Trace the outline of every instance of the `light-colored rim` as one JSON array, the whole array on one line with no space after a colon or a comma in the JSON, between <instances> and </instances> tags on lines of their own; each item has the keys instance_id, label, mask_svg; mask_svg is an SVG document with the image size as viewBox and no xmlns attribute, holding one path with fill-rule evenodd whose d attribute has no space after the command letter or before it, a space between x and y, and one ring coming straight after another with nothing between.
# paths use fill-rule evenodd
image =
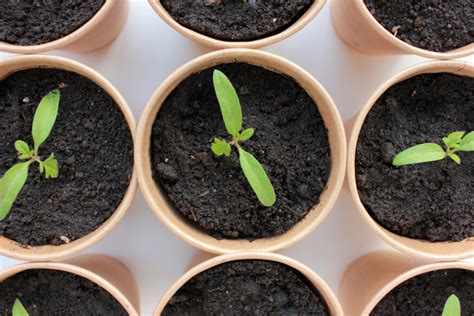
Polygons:
<instances>
[{"instance_id":1,"label":"light-colored rim","mask_svg":"<svg viewBox=\"0 0 474 316\"><path fill-rule=\"evenodd\" d=\"M407 43L400 39L395 36L382 26L370 12L362 0L357 0L356 5L361 14L376 32L386 40L404 51L421 56L428 58L437 59L454 59L462 57L467 56L474 53L474 43L465 46L454 50L442 53L440 52L436 52L416 47Z\"/></svg>"},{"instance_id":2,"label":"light-colored rim","mask_svg":"<svg viewBox=\"0 0 474 316\"><path fill-rule=\"evenodd\" d=\"M294 269L299 272L310 281L314 288L318 290L321 296L325 301L332 315L337 316L342 316L343 314L342 309L338 300L330 288L322 278L317 275L314 271L296 260L290 258L279 254L255 252L242 252L238 253L228 254L215 257L200 264L188 271L176 281L161 299L154 311L154 315L157 316L161 313L166 306L168 302L181 287L191 279L202 272L211 268L231 261L248 260L262 260L275 262L284 264Z\"/></svg>"},{"instance_id":3,"label":"light-colored rim","mask_svg":"<svg viewBox=\"0 0 474 316\"><path fill-rule=\"evenodd\" d=\"M447 261L452 260L458 260L474 256L474 238L470 238L459 242L444 242L434 243L400 236L393 233L384 228L375 221L366 210L359 196L357 186L355 172L355 166L356 152L359 135L367 115L375 103L389 88L398 83L414 76L425 73L434 73L445 72L474 77L474 65L460 61L432 61L414 66L396 75L383 84L376 91L370 98L357 116L349 141L347 175L350 193L356 205L357 210L373 230L386 241L394 247L407 254L421 257L426 259Z\"/></svg>"},{"instance_id":4,"label":"light-colored rim","mask_svg":"<svg viewBox=\"0 0 474 316\"><path fill-rule=\"evenodd\" d=\"M338 110L327 92L311 75L295 64L281 57L265 52L248 49L231 49L218 51L201 56L184 65L167 78L152 96L143 113L138 128L135 154L139 183L145 198L152 210L171 231L192 245L205 251L218 254L239 251L279 251L292 245L304 237L319 225L333 207L342 186L345 172L346 144L344 129ZM250 241L241 239L237 240L218 240L192 225L167 202L166 193L161 191L153 179L150 158L150 141L153 123L162 104L177 85L191 74L215 65L229 62L245 62L267 68L290 76L296 79L299 83L316 102L323 118L328 132L331 150L331 170L326 189L321 195L320 203L313 208L305 217L286 233L278 236Z\"/></svg>"},{"instance_id":5,"label":"light-colored rim","mask_svg":"<svg viewBox=\"0 0 474 316\"><path fill-rule=\"evenodd\" d=\"M25 263L13 266L0 272L0 283L12 276L27 270L54 270L67 272L85 278L98 285L112 295L130 315L138 315L137 311L134 309L133 305L126 296L106 279L86 269L72 264L55 262L37 262Z\"/></svg>"},{"instance_id":6,"label":"light-colored rim","mask_svg":"<svg viewBox=\"0 0 474 316\"><path fill-rule=\"evenodd\" d=\"M83 25L73 32L61 38L44 44L27 46L15 45L0 41L0 51L21 54L32 54L44 52L64 47L74 42L83 37L103 21L106 16L110 13L118 1L129 1L127 0L106 0L104 4L92 18Z\"/></svg>"},{"instance_id":7,"label":"light-colored rim","mask_svg":"<svg viewBox=\"0 0 474 316\"><path fill-rule=\"evenodd\" d=\"M286 29L278 33L261 39L249 41L231 41L219 40L192 30L178 23L161 4L160 0L147 0L157 14L169 25L178 32L189 39L206 46L217 48L258 48L277 43L289 37L299 31L304 27L321 11L327 0L316 0L314 4L308 9L306 13Z\"/></svg>"},{"instance_id":8,"label":"light-colored rim","mask_svg":"<svg viewBox=\"0 0 474 316\"><path fill-rule=\"evenodd\" d=\"M434 271L448 269L461 269L474 271L474 264L465 262L444 262L442 263L436 263L423 265L412 269L408 271L403 273L388 283L371 299L364 310L363 309L362 315L370 315L371 312L382 299L391 291L406 281L422 274Z\"/></svg>"},{"instance_id":9,"label":"light-colored rim","mask_svg":"<svg viewBox=\"0 0 474 316\"><path fill-rule=\"evenodd\" d=\"M59 260L76 254L92 246L107 235L118 223L125 214L132 202L134 198L137 186L136 173L135 168L131 176L128 188L121 202L111 217L100 226L93 232L88 235L69 243L58 246L47 245L36 247L24 247L13 241L0 235L0 254L6 256L17 259L31 261L42 261ZM104 77L92 69L80 63L62 57L37 55L35 56L25 56L13 57L0 61L0 79L20 70L43 67L62 69L74 72L88 78L107 92L114 100L122 112L128 124L133 142L135 138L136 123L133 115L125 100L112 84L107 81Z\"/></svg>"}]
</instances>

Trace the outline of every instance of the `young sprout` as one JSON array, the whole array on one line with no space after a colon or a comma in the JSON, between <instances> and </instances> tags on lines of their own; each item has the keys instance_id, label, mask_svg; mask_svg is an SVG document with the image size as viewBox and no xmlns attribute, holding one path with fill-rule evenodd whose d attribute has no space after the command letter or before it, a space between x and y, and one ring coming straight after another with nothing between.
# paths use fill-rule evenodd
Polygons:
<instances>
[{"instance_id":1,"label":"young sprout","mask_svg":"<svg viewBox=\"0 0 474 316\"><path fill-rule=\"evenodd\" d=\"M445 304L443 309L442 316L461 316L461 305L459 300L457 296L453 294L451 295L450 295Z\"/></svg>"},{"instance_id":2,"label":"young sprout","mask_svg":"<svg viewBox=\"0 0 474 316\"><path fill-rule=\"evenodd\" d=\"M19 299L15 299L14 306L13 304L12 311L12 316L29 316L29 314Z\"/></svg>"},{"instance_id":3,"label":"young sprout","mask_svg":"<svg viewBox=\"0 0 474 316\"><path fill-rule=\"evenodd\" d=\"M276 197L274 189L263 167L254 156L242 148L240 142L246 141L252 137L255 129L249 128L242 131L242 115L240 102L234 87L226 75L218 70L214 70L213 77L213 82L215 91L220 107L221 112L227 132L232 136L232 141L228 142L219 138L215 138L211 146L212 151L218 156L230 156L233 146L237 147L241 167L245 176L260 202L267 207L272 206L276 201Z\"/></svg>"},{"instance_id":4,"label":"young sprout","mask_svg":"<svg viewBox=\"0 0 474 316\"><path fill-rule=\"evenodd\" d=\"M33 163L38 162L40 173L44 172L46 178L57 178L59 174L58 164L53 152L44 162L38 152L39 148L48 138L55 123L57 116L60 98L60 91L57 89L52 91L42 99L35 113L32 126L32 135L34 143L33 150L24 140L16 140L15 147L18 152L18 159L25 161L16 164L7 171L0 180L0 222L4 219L10 211L13 204L27 180L29 167Z\"/></svg>"},{"instance_id":5,"label":"young sprout","mask_svg":"<svg viewBox=\"0 0 474 316\"><path fill-rule=\"evenodd\" d=\"M427 143L414 146L407 149L396 155L393 161L393 165L398 166L437 161L441 160L447 157L449 157L458 164L461 164L461 159L455 152L462 151L469 152L474 150L474 131L467 134L461 130L450 134L447 137L443 137L442 140L446 146L446 151L439 145L435 143Z\"/></svg>"}]
</instances>

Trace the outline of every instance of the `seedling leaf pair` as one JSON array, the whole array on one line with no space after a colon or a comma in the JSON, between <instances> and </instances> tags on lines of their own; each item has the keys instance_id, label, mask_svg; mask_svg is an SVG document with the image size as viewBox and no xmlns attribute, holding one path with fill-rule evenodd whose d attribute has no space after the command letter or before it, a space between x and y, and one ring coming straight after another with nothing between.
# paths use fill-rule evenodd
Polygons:
<instances>
[{"instance_id":1,"label":"seedling leaf pair","mask_svg":"<svg viewBox=\"0 0 474 316\"><path fill-rule=\"evenodd\" d=\"M12 310L12 316L29 316L29 314L26 309L23 305L19 299L15 299L15 301Z\"/></svg>"},{"instance_id":2,"label":"seedling leaf pair","mask_svg":"<svg viewBox=\"0 0 474 316\"><path fill-rule=\"evenodd\" d=\"M461 131L450 133L447 137L443 137L442 140L446 147L446 149L444 149L439 145L435 143L428 143L416 145L407 149L396 155L393 161L393 165L398 166L438 161L449 157L458 164L461 164L461 159L455 152L462 151L469 152L474 150L474 131L467 134Z\"/></svg>"},{"instance_id":3,"label":"seedling leaf pair","mask_svg":"<svg viewBox=\"0 0 474 316\"><path fill-rule=\"evenodd\" d=\"M461 316L461 305L459 300L457 296L453 294L447 299L447 300L444 306L443 313L442 311L442 316Z\"/></svg>"},{"instance_id":4,"label":"seedling leaf pair","mask_svg":"<svg viewBox=\"0 0 474 316\"><path fill-rule=\"evenodd\" d=\"M233 140L229 142L215 137L210 149L218 156L230 156L233 145L238 149L240 165L247 180L261 203L265 206L270 207L276 202L276 195L273 187L263 167L253 155L243 149L239 142L248 140L254 135L255 129L249 128L242 131L242 114L240 101L234 87L231 82L225 74L218 70L214 70L213 77L213 82L215 91L219 104L221 112L227 132L232 136Z\"/></svg>"},{"instance_id":5,"label":"seedling leaf pair","mask_svg":"<svg viewBox=\"0 0 474 316\"><path fill-rule=\"evenodd\" d=\"M30 164L36 162L39 164L39 169L41 173L45 173L45 178L57 178L59 175L58 163L53 153L43 162L38 154L39 147L47 140L54 126L57 117L60 99L60 91L56 89L43 97L35 113L32 126L32 135L34 143L33 151L28 144L22 140L15 141L15 147L18 152L18 159L27 161L16 164L5 173L0 180L0 222L6 217L27 180L29 168Z\"/></svg>"}]
</instances>

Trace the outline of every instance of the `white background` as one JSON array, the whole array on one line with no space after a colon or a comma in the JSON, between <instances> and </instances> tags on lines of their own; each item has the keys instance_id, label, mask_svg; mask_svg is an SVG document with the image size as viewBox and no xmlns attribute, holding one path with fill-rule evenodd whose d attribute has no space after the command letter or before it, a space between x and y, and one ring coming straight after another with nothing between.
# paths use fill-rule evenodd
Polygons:
<instances>
[{"instance_id":1,"label":"white background","mask_svg":"<svg viewBox=\"0 0 474 316\"><path fill-rule=\"evenodd\" d=\"M186 39L173 30L158 17L145 0L131 0L130 13L126 26L118 38L108 47L91 53L77 54L56 51L49 54L65 56L81 62L99 71L122 93L135 115L137 122L149 98L165 78L184 63L210 50ZM344 121L355 115L378 86L398 72L410 66L427 60L421 57L405 56L393 56L373 57L359 54L343 44L332 27L328 3L320 14L304 29L289 39L264 49L287 58L305 68L326 88L338 107ZM89 251L115 256L128 266L136 278L140 289L141 313L149 316L160 298L175 281L196 262L197 255L200 259L210 257L189 246L166 229L149 209L139 191L134 202L125 217L114 231ZM342 274L350 262L359 256L371 250L389 248L365 223L357 213L345 187L335 207L323 223L304 240L283 253L304 263L316 271L337 294ZM0 268L6 268L19 262L6 258L0 258ZM7 53L0 53L1 60L8 57ZM474 63L474 55L466 59Z\"/></svg>"}]
</instances>

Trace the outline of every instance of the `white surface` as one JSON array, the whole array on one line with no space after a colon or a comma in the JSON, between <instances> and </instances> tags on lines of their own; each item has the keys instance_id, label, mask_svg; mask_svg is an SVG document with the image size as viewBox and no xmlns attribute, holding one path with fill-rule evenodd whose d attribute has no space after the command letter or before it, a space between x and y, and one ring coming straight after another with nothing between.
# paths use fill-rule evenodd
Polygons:
<instances>
[{"instance_id":1,"label":"white surface","mask_svg":"<svg viewBox=\"0 0 474 316\"><path fill-rule=\"evenodd\" d=\"M69 57L92 67L102 74L116 86L128 102L134 113L137 121L150 96L165 78L184 63L211 50L197 45L178 34L160 19L144 0L132 0L129 18L122 33L112 45L94 53L76 54L61 52L52 52L51 54ZM427 59L410 56L398 56L372 57L359 54L343 44L336 35L331 23L328 4L318 16L305 28L293 37L273 46L263 49L292 60L310 72L328 91L337 105L344 121L356 114L376 88L387 79L401 70ZM88 252L98 252L114 256L123 261L131 270L135 276L140 289L142 315L149 315L161 297L178 277L188 270L199 252L168 231L148 208L139 191L135 201L125 217L114 231ZM307 238L283 253L300 261L312 268L323 278L337 294L342 273L352 260L369 251L390 247L375 235L356 212L345 187L335 207L323 223ZM19 262L6 258L0 258L0 268L5 268ZM0 59L7 58L8 54L0 53ZM474 56L469 56L469 60L474 63Z\"/></svg>"}]
</instances>

